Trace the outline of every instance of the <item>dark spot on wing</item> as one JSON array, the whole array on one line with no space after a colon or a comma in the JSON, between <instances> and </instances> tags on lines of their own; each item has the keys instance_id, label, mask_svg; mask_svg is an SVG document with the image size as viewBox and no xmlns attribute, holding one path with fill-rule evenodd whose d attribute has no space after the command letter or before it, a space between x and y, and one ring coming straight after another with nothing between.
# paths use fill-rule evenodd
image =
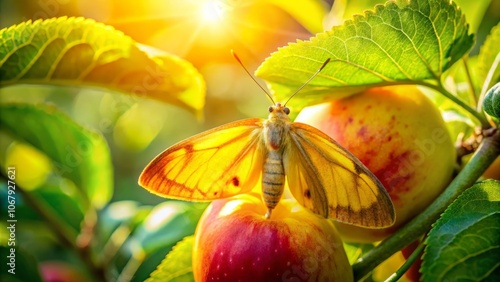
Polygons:
<instances>
[{"instance_id":1,"label":"dark spot on wing","mask_svg":"<svg viewBox=\"0 0 500 282\"><path fill-rule=\"evenodd\" d=\"M355 172L358 176L359 175L362 173L364 173L364 169L360 166L358 164L354 163L354 166Z\"/></svg>"},{"instance_id":2,"label":"dark spot on wing","mask_svg":"<svg viewBox=\"0 0 500 282\"><path fill-rule=\"evenodd\" d=\"M193 146L192 144L188 144L184 146L184 151L185 149L186 153L192 153L193 151Z\"/></svg>"},{"instance_id":3,"label":"dark spot on wing","mask_svg":"<svg viewBox=\"0 0 500 282\"><path fill-rule=\"evenodd\" d=\"M233 177L231 181L232 181L232 184L236 187L238 187L240 184L239 178L235 176L236 177Z\"/></svg>"},{"instance_id":4,"label":"dark spot on wing","mask_svg":"<svg viewBox=\"0 0 500 282\"><path fill-rule=\"evenodd\" d=\"M311 199L311 193L309 189L308 188L305 192L304 190L304 197L308 198L306 199Z\"/></svg>"}]
</instances>

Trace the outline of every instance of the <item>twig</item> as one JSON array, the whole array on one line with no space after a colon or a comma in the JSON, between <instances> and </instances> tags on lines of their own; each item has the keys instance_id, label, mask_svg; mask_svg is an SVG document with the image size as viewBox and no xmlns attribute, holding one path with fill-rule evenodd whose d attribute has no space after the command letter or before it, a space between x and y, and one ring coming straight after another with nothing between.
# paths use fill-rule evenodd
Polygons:
<instances>
[{"instance_id":1,"label":"twig","mask_svg":"<svg viewBox=\"0 0 500 282\"><path fill-rule=\"evenodd\" d=\"M477 105L478 101L477 100L476 90L472 81L471 75L467 62L467 58L463 56L462 60L466 74L468 84L469 84L470 91L468 91L471 104L473 106Z\"/></svg>"},{"instance_id":2,"label":"twig","mask_svg":"<svg viewBox=\"0 0 500 282\"><path fill-rule=\"evenodd\" d=\"M413 252L407 259L403 265L394 273L385 280L384 282L397 282L408 270L415 262L417 260L424 249L425 245L422 241L418 246Z\"/></svg>"},{"instance_id":3,"label":"twig","mask_svg":"<svg viewBox=\"0 0 500 282\"><path fill-rule=\"evenodd\" d=\"M444 88L442 85L435 85L430 83L424 82L419 83L424 86L428 87L437 91L468 112L478 120L483 128L486 129L491 127L491 126L486 118L482 112L479 112L474 109L465 103L457 97Z\"/></svg>"}]
</instances>

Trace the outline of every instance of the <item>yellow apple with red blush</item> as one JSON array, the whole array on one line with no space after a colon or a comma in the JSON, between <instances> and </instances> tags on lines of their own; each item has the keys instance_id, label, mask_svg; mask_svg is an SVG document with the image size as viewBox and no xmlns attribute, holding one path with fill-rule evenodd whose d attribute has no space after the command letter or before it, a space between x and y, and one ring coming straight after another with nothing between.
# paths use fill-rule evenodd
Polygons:
<instances>
[{"instance_id":1,"label":"yellow apple with red blush","mask_svg":"<svg viewBox=\"0 0 500 282\"><path fill-rule=\"evenodd\" d=\"M340 238L335 229L332 222L313 213L301 206L294 199L282 199L274 210L271 219L264 218L266 207L258 193L238 195L232 198L213 201L204 213L198 224L195 235L195 243L193 253L193 271L196 281L305 281L353 281L353 273Z\"/></svg>"},{"instance_id":2,"label":"yellow apple with red blush","mask_svg":"<svg viewBox=\"0 0 500 282\"><path fill-rule=\"evenodd\" d=\"M295 121L309 124L326 133L357 157L381 182L389 193L396 210L396 222L392 227L381 229L368 229L340 223L335 223L338 230L344 240L354 242L372 242L382 240L423 210L441 193L451 180L456 158L454 145L439 111L431 101L415 86L389 86L370 89L346 98L305 108L298 116ZM327 187L328 190L336 187Z\"/></svg>"}]
</instances>

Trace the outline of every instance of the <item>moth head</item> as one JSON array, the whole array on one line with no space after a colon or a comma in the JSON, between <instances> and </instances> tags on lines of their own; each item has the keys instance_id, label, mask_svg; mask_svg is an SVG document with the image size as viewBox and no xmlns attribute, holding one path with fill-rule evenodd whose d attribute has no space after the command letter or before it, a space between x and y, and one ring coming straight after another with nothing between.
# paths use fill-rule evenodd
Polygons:
<instances>
[{"instance_id":1,"label":"moth head","mask_svg":"<svg viewBox=\"0 0 500 282\"><path fill-rule=\"evenodd\" d=\"M279 102L277 102L274 106L270 106L268 109L270 113L274 113L283 112L284 114L289 115L290 111L290 109L284 105L283 105Z\"/></svg>"}]
</instances>

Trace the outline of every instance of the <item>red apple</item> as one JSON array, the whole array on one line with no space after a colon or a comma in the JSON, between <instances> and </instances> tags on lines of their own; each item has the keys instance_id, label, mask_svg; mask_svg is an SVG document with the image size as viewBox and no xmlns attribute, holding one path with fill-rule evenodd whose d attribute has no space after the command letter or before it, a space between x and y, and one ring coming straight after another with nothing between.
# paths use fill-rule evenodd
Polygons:
<instances>
[{"instance_id":1,"label":"red apple","mask_svg":"<svg viewBox=\"0 0 500 282\"><path fill-rule=\"evenodd\" d=\"M86 276L82 274L82 272L70 264L60 261L45 261L41 262L39 266L41 271L41 274L45 282L79 282L90 281Z\"/></svg>"},{"instance_id":2,"label":"red apple","mask_svg":"<svg viewBox=\"0 0 500 282\"><path fill-rule=\"evenodd\" d=\"M335 223L344 241L369 242L382 240L424 209L436 198L447 185L451 179L456 157L454 146L440 113L428 98L414 86L393 86L376 88L339 100L306 108L300 113L296 120L316 127L329 135L357 157L370 169L386 188L393 202L396 212L396 222L393 227L382 229L367 229L339 223Z\"/></svg>"},{"instance_id":3,"label":"red apple","mask_svg":"<svg viewBox=\"0 0 500 282\"><path fill-rule=\"evenodd\" d=\"M352 270L345 253L342 243L331 222L305 209L292 199L282 199L274 210L271 219L265 219L266 208L258 194L252 193L215 201L207 208L199 223L195 234L196 238L193 254L193 270L196 281L336 281L353 281Z\"/></svg>"}]
</instances>

